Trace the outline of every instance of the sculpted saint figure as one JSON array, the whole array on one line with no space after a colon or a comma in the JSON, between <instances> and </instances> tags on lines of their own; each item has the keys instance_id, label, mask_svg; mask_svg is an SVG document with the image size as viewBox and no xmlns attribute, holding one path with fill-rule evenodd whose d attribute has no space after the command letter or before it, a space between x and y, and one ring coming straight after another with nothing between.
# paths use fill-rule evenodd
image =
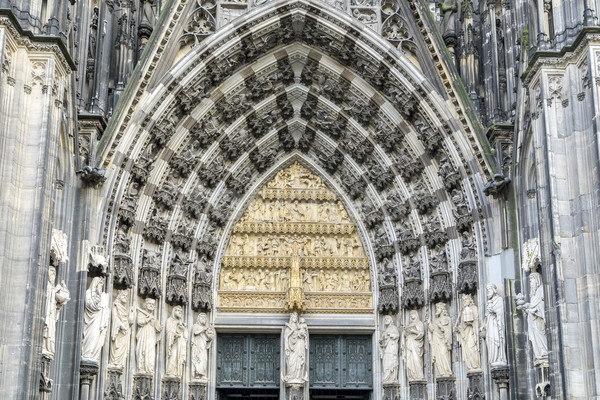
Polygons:
<instances>
[{"instance_id":1,"label":"sculpted saint figure","mask_svg":"<svg viewBox=\"0 0 600 400\"><path fill-rule=\"evenodd\" d=\"M542 282L542 276L537 272L532 272L529 277L530 299L530 303L520 302L517 307L527 314L528 326L528 337L532 345L535 361L544 359L548 357L547 341L546 336L545 306Z\"/></svg>"},{"instance_id":2,"label":"sculpted saint figure","mask_svg":"<svg viewBox=\"0 0 600 400\"><path fill-rule=\"evenodd\" d=\"M397 383L398 379L399 362L398 355L398 344L400 335L397 326L394 324L391 316L384 316L384 324L385 328L379 341L380 349L380 357L382 358L383 378L383 384Z\"/></svg>"},{"instance_id":3,"label":"sculpted saint figure","mask_svg":"<svg viewBox=\"0 0 600 400\"><path fill-rule=\"evenodd\" d=\"M306 324L298 322L298 314L294 312L290 314L290 319L286 326L284 333L285 357L285 369L283 379L286 383L302 383L307 380L306 357L308 346L308 332Z\"/></svg>"},{"instance_id":4,"label":"sculpted saint figure","mask_svg":"<svg viewBox=\"0 0 600 400\"><path fill-rule=\"evenodd\" d=\"M51 266L48 272L48 283L46 297L46 314L44 324L43 346L42 350L43 354L52 358L55 351L56 326L61 308L70 300L70 293L63 280L60 285L55 285L56 277L56 269Z\"/></svg>"},{"instance_id":5,"label":"sculpted saint figure","mask_svg":"<svg viewBox=\"0 0 600 400\"><path fill-rule=\"evenodd\" d=\"M124 368L127 357L129 353L131 332L131 326L133 322L133 316L128 306L129 290L119 290L116 298L113 303L112 312L111 345L109 355L109 365L113 367Z\"/></svg>"},{"instance_id":6,"label":"sculpted saint figure","mask_svg":"<svg viewBox=\"0 0 600 400\"><path fill-rule=\"evenodd\" d=\"M149 298L145 300L144 308L138 308L137 321L138 330L137 333L137 344L136 348L138 373L153 374L155 367L156 344L160 339L161 326L154 316L155 304L154 299Z\"/></svg>"},{"instance_id":7,"label":"sculpted saint figure","mask_svg":"<svg viewBox=\"0 0 600 400\"><path fill-rule=\"evenodd\" d=\"M447 377L452 376L451 360L452 332L451 319L448 315L445 303L438 303L435 305L436 313L436 318L434 323L428 323L428 327L431 337L430 341L432 354L432 361L435 367L435 372L437 377Z\"/></svg>"},{"instance_id":8,"label":"sculpted saint figure","mask_svg":"<svg viewBox=\"0 0 600 400\"><path fill-rule=\"evenodd\" d=\"M181 306L174 306L171 316L167 319L166 326L166 350L167 354L166 369L166 376L182 378L186 362L188 334L187 328L183 320L183 310Z\"/></svg>"},{"instance_id":9,"label":"sculpted saint figure","mask_svg":"<svg viewBox=\"0 0 600 400\"><path fill-rule=\"evenodd\" d=\"M481 365L480 358L478 309L475 305L470 294L463 294L463 307L456 323L455 330L457 338L461 345L462 351L466 366L467 372L476 371L480 370Z\"/></svg>"},{"instance_id":10,"label":"sculpted saint figure","mask_svg":"<svg viewBox=\"0 0 600 400\"><path fill-rule=\"evenodd\" d=\"M507 359L505 349L506 338L505 337L504 310L504 302L501 296L498 295L496 285L492 284L488 284L486 288L487 301L485 317L485 327L482 331L486 341L488 361L491 366L506 365Z\"/></svg>"},{"instance_id":11,"label":"sculpted saint figure","mask_svg":"<svg viewBox=\"0 0 600 400\"><path fill-rule=\"evenodd\" d=\"M410 312L410 322L404 329L402 339L402 350L403 358L406 364L407 372L407 377L409 381L424 381L423 362L423 353L425 329L423 323L420 319L419 314L415 309Z\"/></svg>"},{"instance_id":12,"label":"sculpted saint figure","mask_svg":"<svg viewBox=\"0 0 600 400\"><path fill-rule=\"evenodd\" d=\"M94 277L86 292L85 297L85 304L83 334L82 355L82 359L99 361L101 350L105 340L110 314L108 299L108 294L103 292L104 284L105 281L103 277Z\"/></svg>"},{"instance_id":13,"label":"sculpted saint figure","mask_svg":"<svg viewBox=\"0 0 600 400\"><path fill-rule=\"evenodd\" d=\"M191 357L192 367L192 379L207 382L208 357L208 351L211 347L215 332L208 322L207 314L202 313L197 316L197 321L192 328L192 336L191 347L192 353Z\"/></svg>"}]
</instances>

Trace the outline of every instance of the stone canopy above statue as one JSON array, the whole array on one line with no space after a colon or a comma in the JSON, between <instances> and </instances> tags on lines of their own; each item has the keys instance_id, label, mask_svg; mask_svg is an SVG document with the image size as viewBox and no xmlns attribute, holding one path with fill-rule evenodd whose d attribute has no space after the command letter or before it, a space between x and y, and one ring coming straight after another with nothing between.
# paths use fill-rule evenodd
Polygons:
<instances>
[{"instance_id":1,"label":"stone canopy above statue","mask_svg":"<svg viewBox=\"0 0 600 400\"><path fill-rule=\"evenodd\" d=\"M250 311L259 312L284 312L295 309L310 313L368 313L373 312L369 265L355 226L349 218L340 199L323 184L321 179L296 162L278 173L254 198L240 220L235 226L222 262L219 285L217 310L224 312Z\"/></svg>"}]
</instances>

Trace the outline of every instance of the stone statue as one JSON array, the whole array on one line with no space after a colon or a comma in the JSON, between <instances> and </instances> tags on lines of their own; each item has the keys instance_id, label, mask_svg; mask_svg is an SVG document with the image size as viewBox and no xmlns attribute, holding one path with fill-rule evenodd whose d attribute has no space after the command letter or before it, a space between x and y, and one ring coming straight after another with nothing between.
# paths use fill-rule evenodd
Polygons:
<instances>
[{"instance_id":1,"label":"stone statue","mask_svg":"<svg viewBox=\"0 0 600 400\"><path fill-rule=\"evenodd\" d=\"M524 302L522 294L517 295L517 308L521 310L527 315L528 327L528 336L532 346L536 362L547 358L548 354L546 333L545 306L542 281L541 275L537 272L532 272L529 277L530 299L529 303Z\"/></svg>"},{"instance_id":2,"label":"stone statue","mask_svg":"<svg viewBox=\"0 0 600 400\"><path fill-rule=\"evenodd\" d=\"M290 319L286 326L284 333L285 365L285 369L283 379L287 384L298 383L303 383L307 380L306 357L308 346L308 333L306 324L298 322L298 314L294 312L290 314Z\"/></svg>"},{"instance_id":3,"label":"stone statue","mask_svg":"<svg viewBox=\"0 0 600 400\"><path fill-rule=\"evenodd\" d=\"M192 379L204 382L207 382L208 360L208 351L212 344L212 341L215 335L214 328L209 324L207 316L205 313L200 313L197 318L197 322L192 326L192 338L191 345L192 353L191 357L192 367Z\"/></svg>"},{"instance_id":4,"label":"stone statue","mask_svg":"<svg viewBox=\"0 0 600 400\"><path fill-rule=\"evenodd\" d=\"M48 272L48 283L46 297L46 314L44 323L43 346L42 351L44 355L52 359L55 351L56 326L61 308L70 300L70 293L63 280L60 285L55 285L56 277L56 268L51 266Z\"/></svg>"},{"instance_id":5,"label":"stone statue","mask_svg":"<svg viewBox=\"0 0 600 400\"><path fill-rule=\"evenodd\" d=\"M166 367L166 376L182 378L186 362L187 352L188 331L183 319L183 310L181 306L174 306L171 316L167 319L166 326L166 350L167 354Z\"/></svg>"},{"instance_id":6,"label":"stone statue","mask_svg":"<svg viewBox=\"0 0 600 400\"><path fill-rule=\"evenodd\" d=\"M155 300L151 298L145 299L144 308L138 308L137 323L138 330L137 333L137 343L136 347L137 363L138 373L153 374L155 367L156 344L160 339L161 326L154 316L155 304Z\"/></svg>"},{"instance_id":7,"label":"stone statue","mask_svg":"<svg viewBox=\"0 0 600 400\"><path fill-rule=\"evenodd\" d=\"M84 323L83 330L82 359L89 360L99 361L100 357L100 353L105 340L110 314L108 294L103 291L105 281L104 277L94 277L86 292L85 297Z\"/></svg>"},{"instance_id":8,"label":"stone statue","mask_svg":"<svg viewBox=\"0 0 600 400\"><path fill-rule=\"evenodd\" d=\"M379 342L380 348L380 357L382 358L383 380L383 384L392 384L398 382L399 361L398 356L398 344L400 335L397 326L394 324L391 316L384 316L384 324L385 328L382 334Z\"/></svg>"},{"instance_id":9,"label":"stone statue","mask_svg":"<svg viewBox=\"0 0 600 400\"><path fill-rule=\"evenodd\" d=\"M505 345L506 339L505 335L504 312L504 302L501 296L498 295L496 285L489 283L486 287L487 301L484 325L482 329L483 336L485 337L489 364L493 367L507 364L507 359L505 349Z\"/></svg>"},{"instance_id":10,"label":"stone statue","mask_svg":"<svg viewBox=\"0 0 600 400\"><path fill-rule=\"evenodd\" d=\"M110 336L111 342L109 357L109 366L121 369L123 369L130 349L131 326L133 322L133 315L130 311L128 304L129 294L129 290L119 290L113 303L112 312L112 324Z\"/></svg>"},{"instance_id":11,"label":"stone statue","mask_svg":"<svg viewBox=\"0 0 600 400\"><path fill-rule=\"evenodd\" d=\"M456 323L454 330L456 332L457 338L462 348L463 357L466 365L467 372L479 371L481 367L480 355L479 336L478 309L470 294L463 294L462 298L463 302L462 309Z\"/></svg>"},{"instance_id":12,"label":"stone statue","mask_svg":"<svg viewBox=\"0 0 600 400\"><path fill-rule=\"evenodd\" d=\"M455 22L456 14L458 10L458 6L456 0L444 0L441 6L441 10L443 14L443 18L442 33L445 34L451 34L455 33Z\"/></svg>"},{"instance_id":13,"label":"stone statue","mask_svg":"<svg viewBox=\"0 0 600 400\"><path fill-rule=\"evenodd\" d=\"M425 332L423 323L420 319L419 314L416 310L410 310L410 322L404 329L402 337L402 352L407 370L407 377L409 381L425 381L423 369L423 356L424 338Z\"/></svg>"},{"instance_id":14,"label":"stone statue","mask_svg":"<svg viewBox=\"0 0 600 400\"><path fill-rule=\"evenodd\" d=\"M435 368L436 377L447 377L452 376L451 359L452 337L452 332L451 319L448 315L445 303L438 303L435 305L436 313L436 319L434 323L428 322L428 329L431 336L430 340L431 346L432 358Z\"/></svg>"}]
</instances>

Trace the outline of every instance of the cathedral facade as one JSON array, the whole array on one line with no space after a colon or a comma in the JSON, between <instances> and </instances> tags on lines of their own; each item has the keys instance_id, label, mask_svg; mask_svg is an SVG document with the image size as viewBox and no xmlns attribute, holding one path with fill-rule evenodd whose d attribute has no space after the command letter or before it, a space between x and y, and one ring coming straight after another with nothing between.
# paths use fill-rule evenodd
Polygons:
<instances>
[{"instance_id":1,"label":"cathedral facade","mask_svg":"<svg viewBox=\"0 0 600 400\"><path fill-rule=\"evenodd\" d=\"M600 397L599 273L594 266L600 256L599 173L600 49L599 0L508 1L452 0L0 0L0 291L0 395L5 399L170 400L283 399L287 400L506 399L591 399Z\"/></svg>"}]
</instances>

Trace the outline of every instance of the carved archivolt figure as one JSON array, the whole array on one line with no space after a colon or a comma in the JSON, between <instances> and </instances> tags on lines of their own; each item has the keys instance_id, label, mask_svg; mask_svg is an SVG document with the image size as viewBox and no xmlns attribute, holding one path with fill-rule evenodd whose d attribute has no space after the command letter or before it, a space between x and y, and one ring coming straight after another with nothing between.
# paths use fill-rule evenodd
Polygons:
<instances>
[{"instance_id":1,"label":"carved archivolt figure","mask_svg":"<svg viewBox=\"0 0 600 400\"><path fill-rule=\"evenodd\" d=\"M548 354L546 332L545 307L542 280L541 275L537 272L532 272L529 277L530 299L530 303L518 302L518 308L527 314L528 326L528 336L533 348L534 356L536 361L542 360L547 358Z\"/></svg>"},{"instance_id":2,"label":"carved archivolt figure","mask_svg":"<svg viewBox=\"0 0 600 400\"><path fill-rule=\"evenodd\" d=\"M420 319L418 312L415 309L410 312L410 322L404 329L402 339L402 350L403 358L405 362L407 370L407 376L409 381L423 381L424 379L423 365L424 339L425 331L423 323Z\"/></svg>"},{"instance_id":3,"label":"carved archivolt figure","mask_svg":"<svg viewBox=\"0 0 600 400\"><path fill-rule=\"evenodd\" d=\"M138 372L146 374L153 374L155 366L156 345L160 338L161 324L154 318L155 303L155 299L147 298L144 304L144 308L138 309L137 320L137 345L136 347Z\"/></svg>"},{"instance_id":4,"label":"carved archivolt figure","mask_svg":"<svg viewBox=\"0 0 600 400\"><path fill-rule=\"evenodd\" d=\"M186 362L187 352L188 331L183 319L183 310L181 306L174 306L171 316L167 319L166 326L166 350L167 354L166 369L166 376L182 378Z\"/></svg>"},{"instance_id":5,"label":"carved archivolt figure","mask_svg":"<svg viewBox=\"0 0 600 400\"><path fill-rule=\"evenodd\" d=\"M461 345L464 359L466 366L468 372L476 371L480 370L481 365L480 358L479 333L478 310L470 294L462 294L463 306L455 327L457 338Z\"/></svg>"},{"instance_id":6,"label":"carved archivolt figure","mask_svg":"<svg viewBox=\"0 0 600 400\"><path fill-rule=\"evenodd\" d=\"M55 285L56 277L56 269L51 266L48 272L48 282L46 298L46 315L44 323L43 348L42 351L44 355L53 358L55 350L56 326L61 308L70 300L70 293L63 280L60 285Z\"/></svg>"},{"instance_id":7,"label":"carved archivolt figure","mask_svg":"<svg viewBox=\"0 0 600 400\"><path fill-rule=\"evenodd\" d=\"M483 331L485 337L488 355L488 361L491 366L507 365L507 360L505 346L506 341L505 336L504 311L504 302L501 296L498 295L496 285L492 284L487 284L486 289L487 301L485 317L485 327Z\"/></svg>"},{"instance_id":8,"label":"carved archivolt figure","mask_svg":"<svg viewBox=\"0 0 600 400\"><path fill-rule=\"evenodd\" d=\"M103 277L94 277L86 292L85 297L85 304L83 334L82 355L82 359L99 361L101 351L108 328L110 313L108 298L108 294L103 292L104 284L105 281Z\"/></svg>"},{"instance_id":9,"label":"carved archivolt figure","mask_svg":"<svg viewBox=\"0 0 600 400\"><path fill-rule=\"evenodd\" d=\"M284 333L285 359L285 371L282 379L287 383L302 383L307 380L306 359L306 355L308 347L308 332L306 324L298 322L298 316L295 312L290 314L290 319L286 326Z\"/></svg>"},{"instance_id":10,"label":"carved archivolt figure","mask_svg":"<svg viewBox=\"0 0 600 400\"><path fill-rule=\"evenodd\" d=\"M397 383L398 379L399 362L398 355L398 344L400 335L398 329L394 323L391 316L384 316L384 324L385 328L379 343L380 345L380 357L382 358L383 378L383 384Z\"/></svg>"},{"instance_id":11,"label":"carved archivolt figure","mask_svg":"<svg viewBox=\"0 0 600 400\"><path fill-rule=\"evenodd\" d=\"M452 337L452 332L451 319L448 315L445 303L437 303L435 307L436 311L436 317L435 322L427 324L431 336L430 343L431 343L432 361L435 367L435 372L437 377L447 377L452 376L451 359Z\"/></svg>"},{"instance_id":12,"label":"carved archivolt figure","mask_svg":"<svg viewBox=\"0 0 600 400\"><path fill-rule=\"evenodd\" d=\"M215 334L213 327L208 323L208 319L205 313L198 314L197 322L192 326L192 337L191 346L192 352L191 356L192 368L192 379L207 382L208 358L208 351L212 344Z\"/></svg>"},{"instance_id":13,"label":"carved archivolt figure","mask_svg":"<svg viewBox=\"0 0 600 400\"><path fill-rule=\"evenodd\" d=\"M111 343L109 355L109 366L123 369L129 352L131 332L131 326L133 322L133 316L128 306L129 294L129 290L119 290L117 296L113 303L112 312Z\"/></svg>"}]
</instances>

